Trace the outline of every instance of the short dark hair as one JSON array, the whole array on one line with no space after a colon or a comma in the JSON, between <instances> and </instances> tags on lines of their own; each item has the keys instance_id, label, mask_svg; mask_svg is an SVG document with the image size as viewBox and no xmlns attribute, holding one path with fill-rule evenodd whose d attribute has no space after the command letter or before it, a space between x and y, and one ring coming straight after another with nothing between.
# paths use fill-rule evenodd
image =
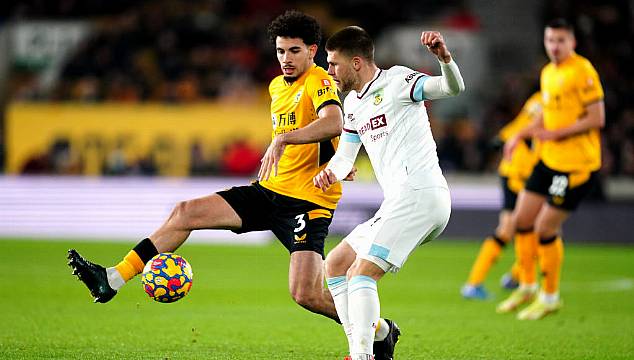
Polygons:
<instances>
[{"instance_id":1,"label":"short dark hair","mask_svg":"<svg viewBox=\"0 0 634 360\"><path fill-rule=\"evenodd\" d=\"M307 45L319 45L321 41L321 29L319 24L315 18L296 10L288 10L283 14L274 19L269 25L267 30L270 42L275 44L277 37L300 38Z\"/></svg>"},{"instance_id":2,"label":"short dark hair","mask_svg":"<svg viewBox=\"0 0 634 360\"><path fill-rule=\"evenodd\" d=\"M574 28L573 26L567 19L563 18L555 18L547 23L546 26L547 28L558 29L566 30L574 34Z\"/></svg>"},{"instance_id":3,"label":"short dark hair","mask_svg":"<svg viewBox=\"0 0 634 360\"><path fill-rule=\"evenodd\" d=\"M327 51L338 51L350 57L356 56L360 56L370 61L374 61L374 44L371 37L363 28L356 26L349 26L332 35L327 41L325 47Z\"/></svg>"}]
</instances>

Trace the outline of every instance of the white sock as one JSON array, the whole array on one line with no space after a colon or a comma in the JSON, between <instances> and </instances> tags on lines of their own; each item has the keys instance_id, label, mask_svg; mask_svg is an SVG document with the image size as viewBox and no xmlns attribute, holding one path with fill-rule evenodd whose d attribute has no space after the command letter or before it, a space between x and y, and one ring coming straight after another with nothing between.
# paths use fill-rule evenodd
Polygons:
<instances>
[{"instance_id":1,"label":"white sock","mask_svg":"<svg viewBox=\"0 0 634 360\"><path fill-rule=\"evenodd\" d=\"M108 282L111 288L117 291L125 284L125 281L121 275L116 269L115 267L108 267L110 268L106 268L106 271Z\"/></svg>"},{"instance_id":2,"label":"white sock","mask_svg":"<svg viewBox=\"0 0 634 360\"><path fill-rule=\"evenodd\" d=\"M351 354L355 360L360 356L369 355L373 354L373 345L376 327L380 317L380 306L376 281L368 276L359 275L351 278L348 283L348 314L352 331L352 341Z\"/></svg>"},{"instance_id":3,"label":"white sock","mask_svg":"<svg viewBox=\"0 0 634 360\"><path fill-rule=\"evenodd\" d=\"M377 328L375 335L374 341L380 341L385 340L385 339L389 333L389 326L387 322L382 318L380 318L378 323Z\"/></svg>"},{"instance_id":4,"label":"white sock","mask_svg":"<svg viewBox=\"0 0 634 360\"><path fill-rule=\"evenodd\" d=\"M337 313L342 324L343 329L348 340L349 348L351 347L351 328L348 313L348 282L346 276L343 275L326 279L329 290L332 296Z\"/></svg>"},{"instance_id":5,"label":"white sock","mask_svg":"<svg viewBox=\"0 0 634 360\"><path fill-rule=\"evenodd\" d=\"M540 301L546 304L551 305L556 303L559 299L559 293L557 292L551 294L543 292L540 292L539 297Z\"/></svg>"},{"instance_id":6,"label":"white sock","mask_svg":"<svg viewBox=\"0 0 634 360\"><path fill-rule=\"evenodd\" d=\"M358 354L353 356L352 355L352 360L374 360L374 358L372 355L368 354Z\"/></svg>"},{"instance_id":7,"label":"white sock","mask_svg":"<svg viewBox=\"0 0 634 360\"><path fill-rule=\"evenodd\" d=\"M537 283L533 283L531 284L520 284L519 289L520 291L525 292L536 292L538 288L538 284Z\"/></svg>"}]
</instances>

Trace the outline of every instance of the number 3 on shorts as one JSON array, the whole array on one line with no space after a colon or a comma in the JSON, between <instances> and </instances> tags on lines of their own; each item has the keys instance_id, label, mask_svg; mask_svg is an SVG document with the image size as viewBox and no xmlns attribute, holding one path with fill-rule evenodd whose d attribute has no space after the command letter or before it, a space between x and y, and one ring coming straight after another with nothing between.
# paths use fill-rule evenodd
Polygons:
<instances>
[{"instance_id":1,"label":"number 3 on shorts","mask_svg":"<svg viewBox=\"0 0 634 360\"><path fill-rule=\"evenodd\" d=\"M306 223L304 219L305 214L301 214L294 217L297 219L298 225L294 230L295 233L297 233L301 231L306 227Z\"/></svg>"},{"instance_id":2,"label":"number 3 on shorts","mask_svg":"<svg viewBox=\"0 0 634 360\"><path fill-rule=\"evenodd\" d=\"M554 176L553 177L552 182L549 188L549 194L555 196L564 197L566 192L566 188L568 187L568 180L567 176L563 175L556 175Z\"/></svg>"}]
</instances>

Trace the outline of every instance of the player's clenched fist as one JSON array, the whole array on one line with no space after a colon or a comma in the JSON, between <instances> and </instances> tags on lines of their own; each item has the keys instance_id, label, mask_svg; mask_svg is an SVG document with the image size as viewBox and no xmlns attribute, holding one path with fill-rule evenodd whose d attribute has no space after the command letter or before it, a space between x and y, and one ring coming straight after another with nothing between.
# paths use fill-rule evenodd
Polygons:
<instances>
[{"instance_id":1,"label":"player's clenched fist","mask_svg":"<svg viewBox=\"0 0 634 360\"><path fill-rule=\"evenodd\" d=\"M317 175L313 179L314 185L319 188L323 191L326 191L329 187L337 182L337 179L334 173L329 169L324 169Z\"/></svg>"},{"instance_id":2,"label":"player's clenched fist","mask_svg":"<svg viewBox=\"0 0 634 360\"><path fill-rule=\"evenodd\" d=\"M451 54L446 46L443 36L439 32L435 31L423 31L421 35L421 44L427 47L429 51L436 55L442 62L449 63L451 60Z\"/></svg>"}]
</instances>

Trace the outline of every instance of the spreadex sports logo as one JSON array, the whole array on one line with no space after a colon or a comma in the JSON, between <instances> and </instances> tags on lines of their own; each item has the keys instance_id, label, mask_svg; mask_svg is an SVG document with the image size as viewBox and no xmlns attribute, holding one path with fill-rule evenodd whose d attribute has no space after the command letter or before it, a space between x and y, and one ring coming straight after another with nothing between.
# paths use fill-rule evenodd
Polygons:
<instances>
[{"instance_id":1,"label":"spreadex sports logo","mask_svg":"<svg viewBox=\"0 0 634 360\"><path fill-rule=\"evenodd\" d=\"M360 128L358 129L358 133L360 136L362 135L369 130L375 130L387 126L387 122L385 114L380 115L372 118L365 124Z\"/></svg>"}]
</instances>

